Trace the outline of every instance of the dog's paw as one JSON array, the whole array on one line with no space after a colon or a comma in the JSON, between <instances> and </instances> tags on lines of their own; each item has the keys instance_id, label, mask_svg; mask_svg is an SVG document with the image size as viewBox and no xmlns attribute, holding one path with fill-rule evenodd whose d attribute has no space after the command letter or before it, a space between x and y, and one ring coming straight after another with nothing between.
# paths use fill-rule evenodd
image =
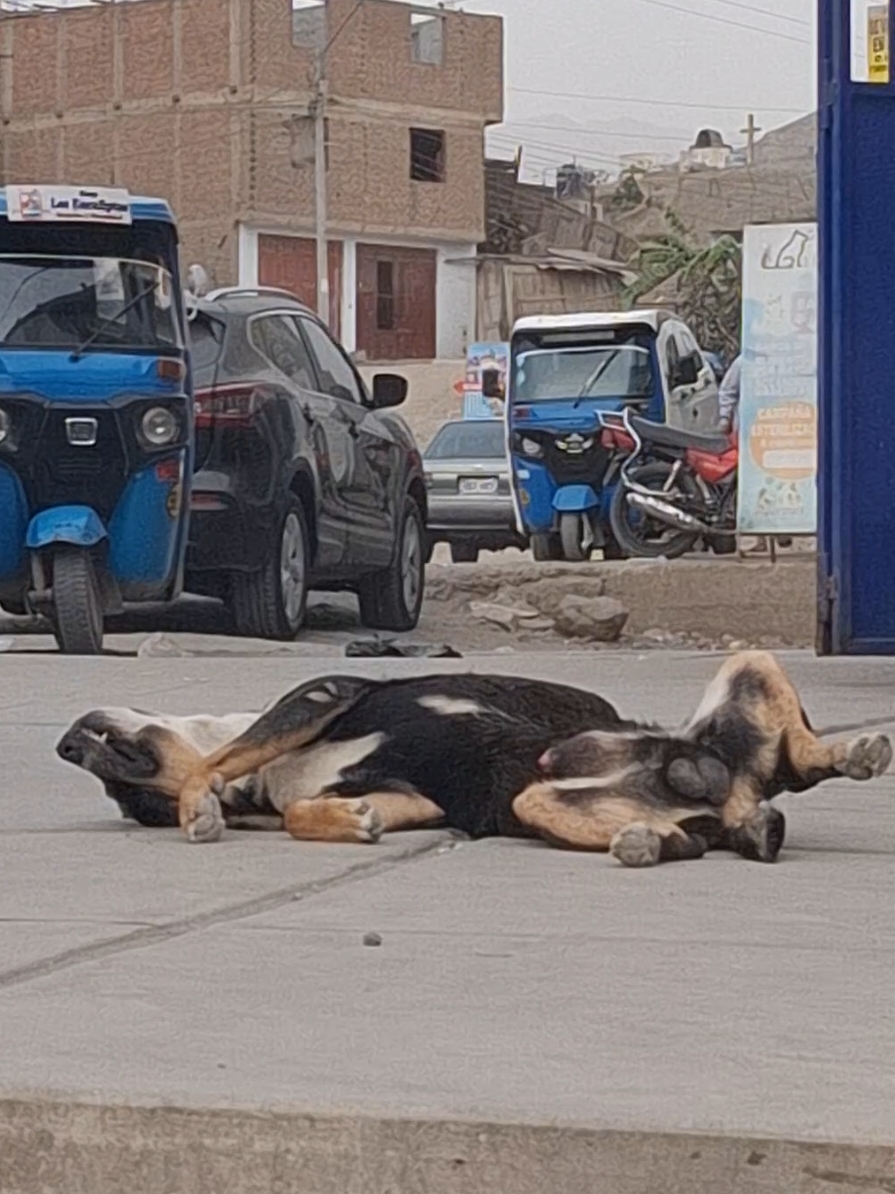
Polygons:
<instances>
[{"instance_id":1,"label":"dog's paw","mask_svg":"<svg viewBox=\"0 0 895 1194\"><path fill-rule=\"evenodd\" d=\"M191 806L184 827L188 840L193 844L205 844L219 841L223 833L225 825L220 803L216 795L208 792Z\"/></svg>"},{"instance_id":2,"label":"dog's paw","mask_svg":"<svg viewBox=\"0 0 895 1194\"><path fill-rule=\"evenodd\" d=\"M730 831L730 843L732 848L747 860L768 863L775 863L784 844L786 822L783 814L768 803L762 803L756 810L749 822Z\"/></svg>"},{"instance_id":3,"label":"dog's paw","mask_svg":"<svg viewBox=\"0 0 895 1194\"><path fill-rule=\"evenodd\" d=\"M378 843L384 831L384 823L378 811L363 800L340 800L336 802L344 806L345 826L354 837L347 840L355 840L362 843Z\"/></svg>"},{"instance_id":4,"label":"dog's paw","mask_svg":"<svg viewBox=\"0 0 895 1194\"><path fill-rule=\"evenodd\" d=\"M284 826L291 836L299 840L370 844L378 842L384 831L384 825L380 813L362 798L319 797L312 800L299 801L287 808L284 817Z\"/></svg>"},{"instance_id":5,"label":"dog's paw","mask_svg":"<svg viewBox=\"0 0 895 1194\"><path fill-rule=\"evenodd\" d=\"M862 735L848 744L845 760L840 769L845 776L856 781L864 781L883 775L888 769L893 759L893 751L889 737L884 734Z\"/></svg>"},{"instance_id":6,"label":"dog's paw","mask_svg":"<svg viewBox=\"0 0 895 1194\"><path fill-rule=\"evenodd\" d=\"M662 844L660 836L647 825L636 823L628 826L615 835L610 844L610 854L624 866L634 868L652 867L658 864L661 856Z\"/></svg>"}]
</instances>

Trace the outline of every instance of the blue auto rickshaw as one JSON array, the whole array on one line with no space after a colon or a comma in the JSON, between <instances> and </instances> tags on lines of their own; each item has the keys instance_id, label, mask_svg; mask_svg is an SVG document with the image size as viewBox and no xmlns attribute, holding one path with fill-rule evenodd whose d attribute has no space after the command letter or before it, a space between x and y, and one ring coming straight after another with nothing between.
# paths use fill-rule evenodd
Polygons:
<instances>
[{"instance_id":1,"label":"blue auto rickshaw","mask_svg":"<svg viewBox=\"0 0 895 1194\"><path fill-rule=\"evenodd\" d=\"M193 397L175 219L166 201L132 197L126 191L58 186L9 186L0 191L0 511L0 602L10 613L46 615L62 652L89 655L101 651L105 616L122 612L125 603L170 602L182 589L193 457Z\"/></svg>"},{"instance_id":2,"label":"blue auto rickshaw","mask_svg":"<svg viewBox=\"0 0 895 1194\"><path fill-rule=\"evenodd\" d=\"M506 403L508 446L519 530L528 537L535 560L586 560L595 546L615 555L609 525L609 513L619 466L603 443L598 413L632 406L645 417L664 423L666 416L666 392L657 349L658 321L657 312L589 313L528 317L518 320L512 331Z\"/></svg>"}]
</instances>

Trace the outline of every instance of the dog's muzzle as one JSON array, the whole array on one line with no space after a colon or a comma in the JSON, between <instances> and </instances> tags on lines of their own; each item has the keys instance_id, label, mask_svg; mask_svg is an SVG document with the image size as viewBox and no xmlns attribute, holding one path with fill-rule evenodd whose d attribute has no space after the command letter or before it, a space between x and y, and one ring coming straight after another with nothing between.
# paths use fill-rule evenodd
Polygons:
<instances>
[{"instance_id":1,"label":"dog's muzzle","mask_svg":"<svg viewBox=\"0 0 895 1194\"><path fill-rule=\"evenodd\" d=\"M138 744L122 737L111 738L107 732L101 733L80 722L73 725L56 744L56 755L64 761L92 773L101 779L128 781L133 782L151 778L157 773L157 761Z\"/></svg>"}]
</instances>

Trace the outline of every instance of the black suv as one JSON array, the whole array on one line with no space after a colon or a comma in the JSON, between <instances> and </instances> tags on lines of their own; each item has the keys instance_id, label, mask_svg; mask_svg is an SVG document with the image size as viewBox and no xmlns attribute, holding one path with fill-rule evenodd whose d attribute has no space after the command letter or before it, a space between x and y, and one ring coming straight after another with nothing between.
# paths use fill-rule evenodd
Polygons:
<instances>
[{"instance_id":1,"label":"black suv","mask_svg":"<svg viewBox=\"0 0 895 1194\"><path fill-rule=\"evenodd\" d=\"M356 591L363 625L376 629L406 632L417 625L423 597L426 494L420 454L409 427L392 409L406 398L407 380L391 373L375 376L371 395L348 356L315 315L289 293L263 288L232 288L190 301L189 321L196 396L196 471L193 486L186 586L189 591L221 598L231 608L240 635L277 639L293 639L303 623L309 589Z\"/></svg>"}]
</instances>

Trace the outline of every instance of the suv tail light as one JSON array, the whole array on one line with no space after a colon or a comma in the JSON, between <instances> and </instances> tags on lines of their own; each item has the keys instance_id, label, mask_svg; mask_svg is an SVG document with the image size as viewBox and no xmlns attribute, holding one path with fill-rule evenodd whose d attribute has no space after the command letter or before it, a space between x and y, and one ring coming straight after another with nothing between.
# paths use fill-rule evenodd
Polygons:
<instances>
[{"instance_id":1,"label":"suv tail light","mask_svg":"<svg viewBox=\"0 0 895 1194\"><path fill-rule=\"evenodd\" d=\"M222 427L238 429L250 428L267 397L260 388L254 385L235 384L227 386L220 386L197 390L195 394L195 425L197 429L207 429L213 427Z\"/></svg>"}]
</instances>

